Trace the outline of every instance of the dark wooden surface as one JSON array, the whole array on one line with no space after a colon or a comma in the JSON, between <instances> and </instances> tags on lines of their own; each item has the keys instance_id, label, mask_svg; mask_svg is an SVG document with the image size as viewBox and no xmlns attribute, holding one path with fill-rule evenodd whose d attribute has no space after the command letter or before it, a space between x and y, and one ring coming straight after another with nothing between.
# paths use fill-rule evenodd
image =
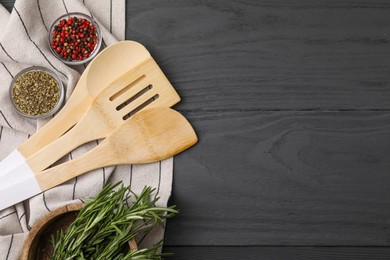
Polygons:
<instances>
[{"instance_id":1,"label":"dark wooden surface","mask_svg":"<svg viewBox=\"0 0 390 260\"><path fill-rule=\"evenodd\" d=\"M173 260L201 260L205 259L220 260L279 260L283 259L294 260L328 260L330 259L345 260L351 259L356 260L371 260L375 259L380 260L389 260L390 251L389 248L379 247L296 247L278 247L274 246L258 247L220 247L166 247L167 251L175 253L175 256L167 258Z\"/></svg>"},{"instance_id":2,"label":"dark wooden surface","mask_svg":"<svg viewBox=\"0 0 390 260\"><path fill-rule=\"evenodd\" d=\"M300 0L296 1L280 0L143 0L127 2L127 21L126 38L142 42L149 49L182 97L182 102L175 107L187 116L196 129L200 140L197 146L176 157L173 195L171 202L181 208L180 215L168 222L166 233L165 251L175 252L173 259L389 259L390 239L390 2L381 0ZM12 9L13 0L0 0L7 7Z\"/></svg>"}]
</instances>

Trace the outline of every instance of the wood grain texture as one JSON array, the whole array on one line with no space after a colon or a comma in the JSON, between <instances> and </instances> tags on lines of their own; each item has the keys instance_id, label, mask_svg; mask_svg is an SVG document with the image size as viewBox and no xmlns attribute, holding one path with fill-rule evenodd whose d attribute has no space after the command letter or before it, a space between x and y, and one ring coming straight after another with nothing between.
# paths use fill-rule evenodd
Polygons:
<instances>
[{"instance_id":1,"label":"wood grain texture","mask_svg":"<svg viewBox=\"0 0 390 260\"><path fill-rule=\"evenodd\" d=\"M166 247L164 252L171 252L176 254L168 259L173 260L200 260L236 260L238 259L253 260L265 259L270 260L335 260L333 259L342 260L350 259L359 260L385 260L389 259L390 252L390 248L372 247L367 247L363 248L355 247Z\"/></svg>"},{"instance_id":2,"label":"wood grain texture","mask_svg":"<svg viewBox=\"0 0 390 260\"><path fill-rule=\"evenodd\" d=\"M390 109L390 104L390 51L389 47L390 39L390 3L376 0L345 1L311 0L290 1L286 0L204 0L165 1L149 0L128 2L127 15L127 37L144 43L165 71L183 99L177 108L185 110L281 110L332 109Z\"/></svg>"},{"instance_id":3,"label":"wood grain texture","mask_svg":"<svg viewBox=\"0 0 390 260\"><path fill-rule=\"evenodd\" d=\"M145 0L127 2L127 23L126 38L144 43L182 97L182 102L176 107L185 114L194 125L200 140L199 144L175 159L175 174L172 200L181 210L178 216L168 221L165 251L177 252L173 259L244 259L280 259L388 259L390 249L385 247L253 247L249 245L321 245L390 246L390 192L388 188L390 181L390 73L390 29L389 2L378 0L300 0L296 1L280 0L181 0ZM12 9L12 0L0 0L7 8ZM223 245L242 245L245 247L223 247Z\"/></svg>"},{"instance_id":4,"label":"wood grain texture","mask_svg":"<svg viewBox=\"0 0 390 260\"><path fill-rule=\"evenodd\" d=\"M166 245L390 245L390 188L390 112L243 112L213 113L195 112L185 114L193 124L199 136L199 143L184 154L176 157L174 172L174 193L172 202L178 205L181 210L178 216L169 221L166 236Z\"/></svg>"}]
</instances>

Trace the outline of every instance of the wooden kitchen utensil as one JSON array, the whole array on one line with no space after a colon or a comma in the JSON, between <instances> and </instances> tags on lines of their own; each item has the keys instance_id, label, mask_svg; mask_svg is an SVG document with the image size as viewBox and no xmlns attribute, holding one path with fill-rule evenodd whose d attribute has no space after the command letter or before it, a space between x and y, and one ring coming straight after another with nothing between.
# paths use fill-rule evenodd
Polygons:
<instances>
[{"instance_id":1,"label":"wooden kitchen utensil","mask_svg":"<svg viewBox=\"0 0 390 260\"><path fill-rule=\"evenodd\" d=\"M36 173L25 174L26 178L10 185L0 187L0 210L19 202L91 170L106 166L124 164L140 164L158 161L171 157L185 150L193 145L197 142L197 137L192 127L184 116L172 109L163 107L143 110L128 119L99 145L90 151L72 160L35 174Z\"/></svg>"},{"instance_id":2,"label":"wooden kitchen utensil","mask_svg":"<svg viewBox=\"0 0 390 260\"><path fill-rule=\"evenodd\" d=\"M121 76L98 94L86 113L74 127L65 134L25 160L34 172L42 171L66 154L81 145L90 141L104 138L121 125L132 115L144 108L163 107L170 107L178 102L180 98L170 83L154 60L151 57L144 62ZM87 83L90 78L93 79L97 78L91 69L87 78Z\"/></svg>"},{"instance_id":3,"label":"wooden kitchen utensil","mask_svg":"<svg viewBox=\"0 0 390 260\"><path fill-rule=\"evenodd\" d=\"M18 148L19 152L26 158L61 136L79 121L98 94L108 86L113 81L125 73L151 57L145 47L138 43L133 41L122 41L108 47L98 54L89 64L81 76L71 96L59 113L44 126L40 129ZM88 82L88 75L98 78L92 82Z\"/></svg>"},{"instance_id":4,"label":"wooden kitchen utensil","mask_svg":"<svg viewBox=\"0 0 390 260\"><path fill-rule=\"evenodd\" d=\"M85 113L97 95L105 89L109 84L122 75L151 57L148 51L139 43L132 41L122 41L108 47L99 54L88 66L79 80L69 100L56 116L36 133L20 146L0 163L0 178L7 174L8 171L21 164L25 164L25 159L33 154L62 135L78 122ZM92 76L87 80L89 73Z\"/></svg>"}]
</instances>

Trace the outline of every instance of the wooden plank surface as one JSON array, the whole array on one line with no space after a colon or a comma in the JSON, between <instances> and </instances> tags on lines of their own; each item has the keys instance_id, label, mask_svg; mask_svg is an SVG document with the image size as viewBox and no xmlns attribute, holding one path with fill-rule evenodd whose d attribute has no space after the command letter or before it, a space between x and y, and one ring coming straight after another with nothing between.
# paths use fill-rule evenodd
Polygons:
<instances>
[{"instance_id":1,"label":"wooden plank surface","mask_svg":"<svg viewBox=\"0 0 390 260\"><path fill-rule=\"evenodd\" d=\"M168 223L166 243L172 245L389 245L389 194L387 190L389 163L388 148L389 70L388 28L390 24L388 13L390 4L376 1L303 1L162 1L129 2L127 10L127 38L145 43L184 99L176 108L186 113L195 125L200 137L200 144L190 151L176 158L173 202L182 208L180 216Z\"/></svg>"},{"instance_id":2,"label":"wooden plank surface","mask_svg":"<svg viewBox=\"0 0 390 260\"><path fill-rule=\"evenodd\" d=\"M366 246L390 246L390 190L390 72L390 2L375 0L294 0L181 0L145 0L127 2L127 24L126 37L146 45L183 98L176 108L183 112L195 126L200 139L199 144L175 159L175 173L172 201L181 209L180 215L168 222L165 251L175 251L177 259L388 259L389 247L368 247ZM327 247L284 247L279 245L318 245ZM0 0L10 11L14 0Z\"/></svg>"},{"instance_id":3,"label":"wooden plank surface","mask_svg":"<svg viewBox=\"0 0 390 260\"><path fill-rule=\"evenodd\" d=\"M205 1L191 0L176 1L172 0L148 0L146 1L129 1L127 11L127 38L134 39L146 44L177 88L184 101L177 106L182 110L258 110L357 109L390 109L390 46L390 2L375 0L349 0L345 1L331 0L300 0L296 1L282 0L209 0Z\"/></svg>"},{"instance_id":4,"label":"wooden plank surface","mask_svg":"<svg viewBox=\"0 0 390 260\"><path fill-rule=\"evenodd\" d=\"M11 11L13 7L15 0L1 0L0 3L1 4L9 11Z\"/></svg>"},{"instance_id":5,"label":"wooden plank surface","mask_svg":"<svg viewBox=\"0 0 390 260\"><path fill-rule=\"evenodd\" d=\"M389 248L376 247L366 247L362 248L356 247L166 247L164 252L170 252L175 254L172 257L166 258L172 260L197 260L202 259L225 260L235 260L239 259L252 260L266 259L267 260L279 260L283 259L294 260L330 260L334 259L341 260L351 259L358 260L389 260L390 250Z\"/></svg>"},{"instance_id":6,"label":"wooden plank surface","mask_svg":"<svg viewBox=\"0 0 390 260\"><path fill-rule=\"evenodd\" d=\"M176 157L175 166L173 203L177 204L181 210L179 216L169 221L166 236L166 245L385 245L389 245L390 240L390 173L390 112L282 112L239 112L213 113L195 112L186 114L200 136L199 144L183 154Z\"/></svg>"}]
</instances>

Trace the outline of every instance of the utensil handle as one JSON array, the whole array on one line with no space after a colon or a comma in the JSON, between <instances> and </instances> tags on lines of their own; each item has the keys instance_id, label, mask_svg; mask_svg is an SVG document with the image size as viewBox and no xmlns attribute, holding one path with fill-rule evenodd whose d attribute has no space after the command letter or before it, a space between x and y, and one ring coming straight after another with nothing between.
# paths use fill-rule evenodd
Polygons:
<instances>
[{"instance_id":1,"label":"utensil handle","mask_svg":"<svg viewBox=\"0 0 390 260\"><path fill-rule=\"evenodd\" d=\"M37 152L30 157L26 160L35 173L37 173L47 168L68 153L85 143L105 137L105 134L110 130L107 130L106 124L100 124L99 127L95 127L96 121L100 121L104 122L104 120L100 117L98 112L96 113L92 106L91 106L87 113L85 114L77 124L66 133L59 138L55 140L42 149Z\"/></svg>"},{"instance_id":2,"label":"utensil handle","mask_svg":"<svg viewBox=\"0 0 390 260\"><path fill-rule=\"evenodd\" d=\"M113 160L112 151L109 146L109 143L104 141L88 152L72 160L58 165L41 172L37 173L35 176L40 187L42 191L44 191L54 187L80 175L95 169L116 164L117 163Z\"/></svg>"},{"instance_id":3,"label":"utensil handle","mask_svg":"<svg viewBox=\"0 0 390 260\"><path fill-rule=\"evenodd\" d=\"M16 204L42 192L35 178L32 175L31 177L24 179L19 180L15 183L13 183L6 187L0 189L0 211L11 206Z\"/></svg>"},{"instance_id":4,"label":"utensil handle","mask_svg":"<svg viewBox=\"0 0 390 260\"><path fill-rule=\"evenodd\" d=\"M75 89L78 93L73 93L70 98L65 104L63 108L58 112L56 116L52 119L21 145L19 146L18 150L25 158L29 157L62 135L78 122L79 120L85 112L88 105L86 101L89 97L86 91L86 72L84 72L80 78Z\"/></svg>"},{"instance_id":5,"label":"utensil handle","mask_svg":"<svg viewBox=\"0 0 390 260\"><path fill-rule=\"evenodd\" d=\"M0 162L0 179L5 175L12 169L16 167L21 164L23 164L25 163L25 159L17 149L16 149L13 151L6 157Z\"/></svg>"}]
</instances>

